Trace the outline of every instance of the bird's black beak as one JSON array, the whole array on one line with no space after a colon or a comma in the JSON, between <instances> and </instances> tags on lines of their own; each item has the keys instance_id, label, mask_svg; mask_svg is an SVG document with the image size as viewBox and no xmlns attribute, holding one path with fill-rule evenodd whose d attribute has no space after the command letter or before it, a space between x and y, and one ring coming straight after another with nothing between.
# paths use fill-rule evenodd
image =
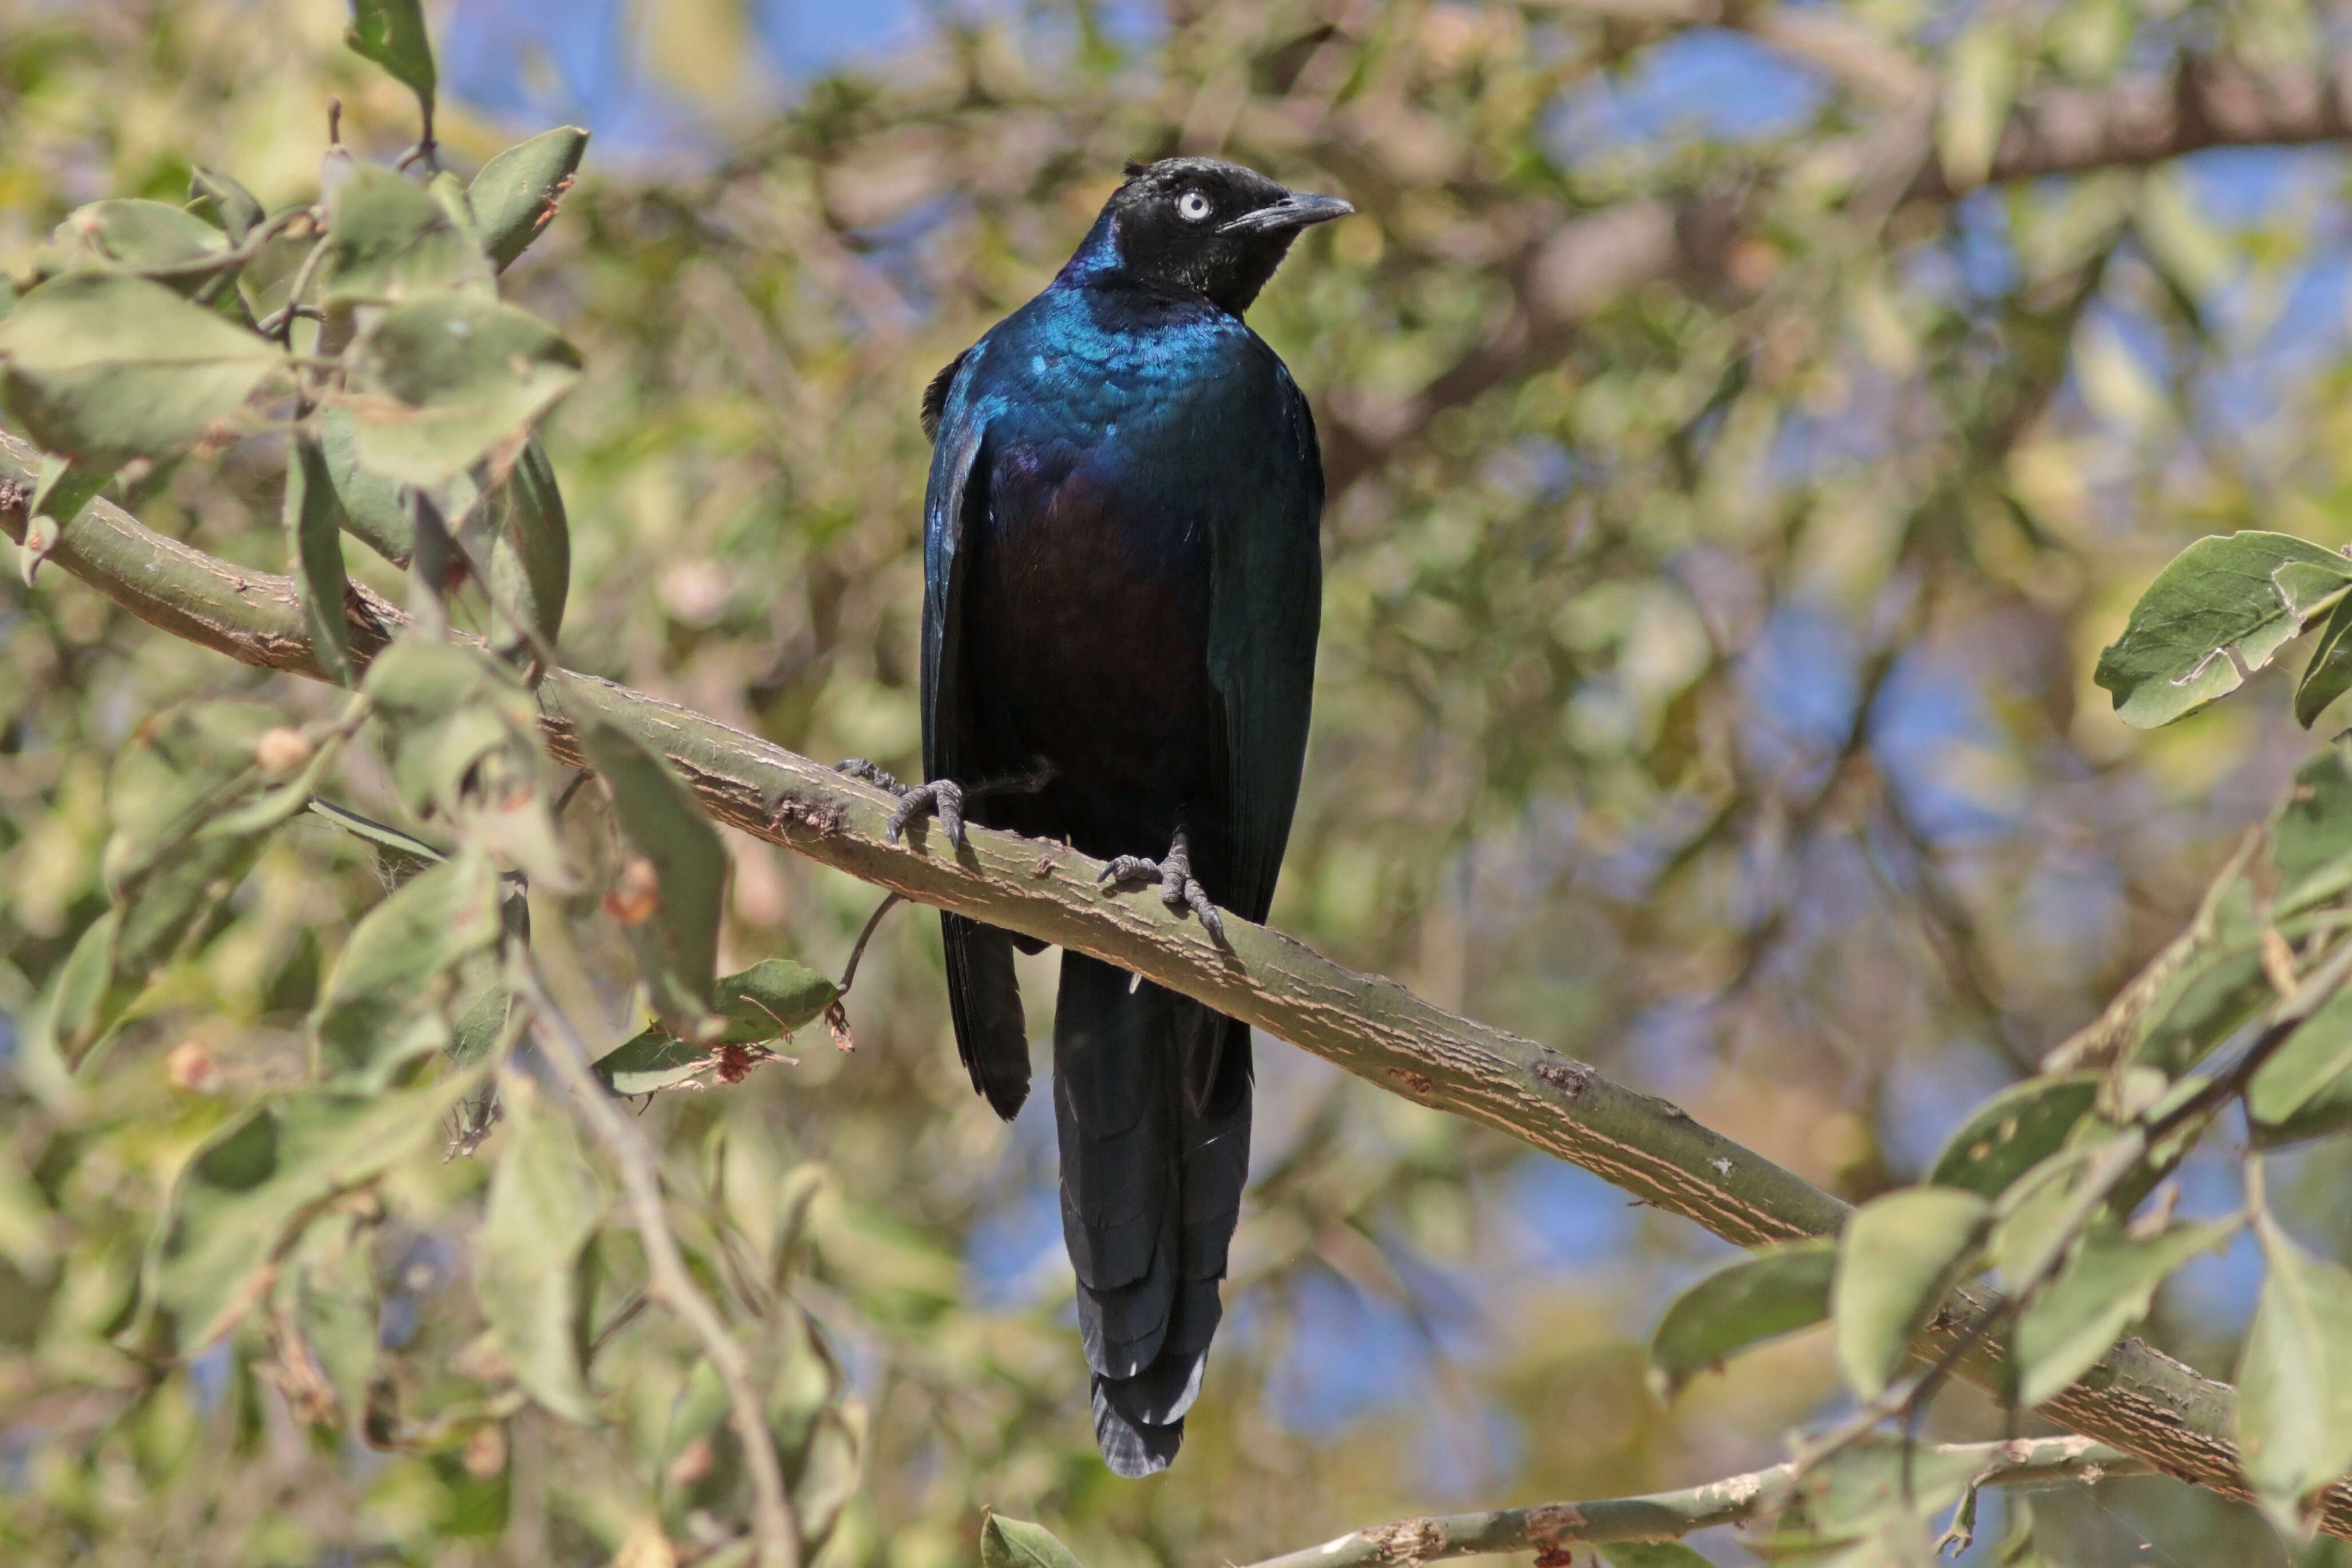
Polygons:
<instances>
[{"instance_id":1,"label":"bird's black beak","mask_svg":"<svg viewBox=\"0 0 2352 1568\"><path fill-rule=\"evenodd\" d=\"M1348 201L1330 195L1294 193L1269 205L1242 215L1221 226L1217 233L1260 233L1297 229L1348 216L1356 211Z\"/></svg>"}]
</instances>

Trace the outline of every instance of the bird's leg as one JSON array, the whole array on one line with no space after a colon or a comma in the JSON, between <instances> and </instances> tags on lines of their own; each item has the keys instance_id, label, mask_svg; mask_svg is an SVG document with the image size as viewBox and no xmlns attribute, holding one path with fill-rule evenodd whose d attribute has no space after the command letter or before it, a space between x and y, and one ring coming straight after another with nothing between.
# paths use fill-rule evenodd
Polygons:
<instances>
[{"instance_id":1,"label":"bird's leg","mask_svg":"<svg viewBox=\"0 0 2352 1568\"><path fill-rule=\"evenodd\" d=\"M1220 946L1227 944L1221 917L1201 883L1194 878L1190 862L1188 839L1183 828L1178 827L1168 852L1158 861L1132 855L1118 856L1106 865L1097 880L1120 885L1157 879L1160 898L1172 910L1190 909L1204 929Z\"/></svg>"},{"instance_id":2,"label":"bird's leg","mask_svg":"<svg viewBox=\"0 0 2352 1568\"><path fill-rule=\"evenodd\" d=\"M886 839L898 844L906 826L919 815L936 815L950 843L961 849L965 842L963 810L966 792L953 781L942 779L910 787L873 763L862 758L850 758L837 764L835 770L861 779L898 796L898 803L886 826Z\"/></svg>"}]
</instances>

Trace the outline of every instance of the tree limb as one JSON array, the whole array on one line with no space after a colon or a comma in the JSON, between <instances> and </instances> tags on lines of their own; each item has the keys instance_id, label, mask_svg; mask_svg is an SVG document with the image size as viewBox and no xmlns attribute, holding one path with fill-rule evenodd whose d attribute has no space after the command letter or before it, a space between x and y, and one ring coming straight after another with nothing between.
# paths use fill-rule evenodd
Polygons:
<instances>
[{"instance_id":1,"label":"tree limb","mask_svg":"<svg viewBox=\"0 0 2352 1568\"><path fill-rule=\"evenodd\" d=\"M1794 1464L1785 1464L1685 1489L1637 1497L1583 1502L1556 1502L1472 1514L1404 1519L1351 1532L1325 1543L1261 1562L1252 1568L1364 1568L1477 1554L1534 1551L1546 1556L1580 1545L1677 1539L1703 1529L1772 1516L1795 1500L1797 1478ZM2078 1436L1934 1447L1937 1458L1976 1459L1981 1464L1972 1485L1999 1487L2095 1482L2112 1476L2148 1474L2152 1467L2139 1459Z\"/></svg>"},{"instance_id":2,"label":"tree limb","mask_svg":"<svg viewBox=\"0 0 2352 1568\"><path fill-rule=\"evenodd\" d=\"M1507 265L1517 284L1517 301L1501 326L1413 395L1337 408L1325 437L1328 482L1334 495L1382 466L1391 449L1420 434L1436 416L1563 360L1586 321L1645 284L1669 279L1715 280L1748 218L1737 196L1706 193L1673 200L1643 196L1580 216L1530 238ZM2186 60L2173 72L2130 78L2101 88L2052 89L2019 104L2006 124L1985 183L1995 184L2151 165L2221 146L2299 146L2352 139L2352 54L2303 71L2262 74L2222 60ZM1837 74L1914 116L1932 106L1927 96L1902 104L1904 56L1881 46L1869 49L1832 17L1780 8L1749 12L1712 0L1600 1L1581 7L1613 15L1631 7L1647 20L1740 27L1772 47ZM1955 187L1931 155L1901 189L1905 202L1948 203L1974 186ZM1918 91L1932 94L1933 79L1919 71Z\"/></svg>"},{"instance_id":3,"label":"tree limb","mask_svg":"<svg viewBox=\"0 0 2352 1568\"><path fill-rule=\"evenodd\" d=\"M1065 847L975 826L959 856L925 823L893 846L884 831L896 798L814 762L686 709L593 677L556 669L540 686L541 721L552 754L581 764L580 732L595 719L619 724L669 758L714 817L881 888L1125 967L1321 1056L1392 1093L1480 1122L1592 1172L1640 1200L1685 1216L1738 1246L1835 1233L1849 1209L1837 1198L1699 1123L1668 1101L1632 1090L1537 1043L1443 1011L1387 979L1348 972L1288 937L1226 914L1226 950L1146 894L1114 896L1097 889L1098 863ZM154 533L111 502L98 500L67 527L48 560L151 624L255 666L318 678L292 581L233 566ZM2251 1497L2235 1459L2235 1392L2130 1338L2041 1411L2053 1421L2139 1456L2163 1472L2242 1500ZM0 533L21 542L38 452L0 430ZM355 584L346 605L353 660L363 665L406 621L400 610ZM1932 1358L1969 1337L1969 1324L1999 1299L1979 1289L1928 1328L1918 1350ZM1995 1392L2005 1384L1995 1346L1975 1343L1955 1370ZM2329 1493L2322 1528L2352 1539L2352 1486Z\"/></svg>"}]
</instances>

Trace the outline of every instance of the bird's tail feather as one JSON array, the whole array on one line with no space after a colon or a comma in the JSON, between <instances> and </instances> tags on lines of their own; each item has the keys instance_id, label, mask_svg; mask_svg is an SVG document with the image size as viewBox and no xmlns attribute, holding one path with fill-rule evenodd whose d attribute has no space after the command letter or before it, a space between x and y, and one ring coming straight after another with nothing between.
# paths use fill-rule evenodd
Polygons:
<instances>
[{"instance_id":1,"label":"bird's tail feather","mask_svg":"<svg viewBox=\"0 0 2352 1568\"><path fill-rule=\"evenodd\" d=\"M1122 1476L1139 1477L1165 1468L1181 1443L1183 1417L1199 1392L1207 1349L1223 1313L1219 1289L1245 1182L1251 1101L1251 1064L1247 1026L1082 954L1065 952L1055 1029L1055 1074L1065 1237L1076 1276L1081 1333L1093 1377L1097 1443L1108 1466Z\"/></svg>"},{"instance_id":2,"label":"bird's tail feather","mask_svg":"<svg viewBox=\"0 0 2352 1568\"><path fill-rule=\"evenodd\" d=\"M1013 1120L1026 1098L1031 1074L1026 1026L1013 962L1013 939L1010 933L945 911L941 917L948 993L959 1052L976 1089L1005 1121Z\"/></svg>"}]
</instances>

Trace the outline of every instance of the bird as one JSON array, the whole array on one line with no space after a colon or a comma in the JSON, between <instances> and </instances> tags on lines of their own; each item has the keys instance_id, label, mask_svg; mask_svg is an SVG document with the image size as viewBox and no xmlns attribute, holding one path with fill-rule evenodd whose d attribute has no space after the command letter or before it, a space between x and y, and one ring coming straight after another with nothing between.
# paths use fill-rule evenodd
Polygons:
<instances>
[{"instance_id":1,"label":"bird","mask_svg":"<svg viewBox=\"0 0 2352 1568\"><path fill-rule=\"evenodd\" d=\"M1115 890L1144 882L1223 944L1222 910L1264 921L1288 838L1304 766L1319 620L1324 476L1312 413L1286 364L1243 318L1304 229L1353 212L1344 199L1294 191L1243 165L1202 157L1134 163L1052 282L941 369L925 391L920 416L933 445L926 497L920 693L924 782L909 787L858 758L840 764L900 794L891 832L929 816L960 849L966 820L1066 844L1098 859ZM1246 1176L1253 1076L1248 1026L1094 957L1063 954L1051 1056L1063 1218L1099 1452L1116 1474L1139 1479L1168 1467L1200 1390ZM1007 1121L1026 1100L1032 1065L1013 953L1044 945L955 913L941 914L945 970L955 1039L974 1089Z\"/></svg>"}]
</instances>

